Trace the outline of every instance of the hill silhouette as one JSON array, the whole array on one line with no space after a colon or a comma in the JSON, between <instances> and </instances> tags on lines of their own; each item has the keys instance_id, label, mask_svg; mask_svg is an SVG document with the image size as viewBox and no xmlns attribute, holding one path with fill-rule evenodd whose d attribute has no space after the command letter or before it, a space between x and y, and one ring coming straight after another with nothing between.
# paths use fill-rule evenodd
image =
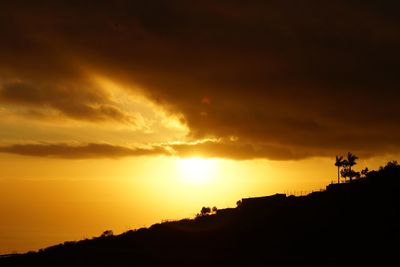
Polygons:
<instances>
[{"instance_id":1,"label":"hill silhouette","mask_svg":"<svg viewBox=\"0 0 400 267\"><path fill-rule=\"evenodd\" d=\"M359 266L375 264L385 266L400 261L397 255L400 238L399 204L400 166L397 162L390 162L379 170L366 173L364 177L345 183L328 185L326 190L299 197L278 194L266 197L241 199L236 208L218 210L213 214L209 214L209 208L195 218L157 224L150 227L129 231L119 235L113 235L111 231L106 231L101 237L56 245L36 252L0 257L0 266Z\"/></svg>"}]
</instances>

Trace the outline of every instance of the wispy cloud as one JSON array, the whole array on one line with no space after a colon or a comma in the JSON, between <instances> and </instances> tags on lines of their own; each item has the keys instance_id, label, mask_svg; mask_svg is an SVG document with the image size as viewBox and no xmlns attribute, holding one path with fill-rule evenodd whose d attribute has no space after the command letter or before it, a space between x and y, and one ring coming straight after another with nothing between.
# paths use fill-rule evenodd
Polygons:
<instances>
[{"instance_id":1,"label":"wispy cloud","mask_svg":"<svg viewBox=\"0 0 400 267\"><path fill-rule=\"evenodd\" d=\"M133 148L108 144L92 143L81 145L65 144L67 143L59 144L48 144L43 143L39 144L17 144L0 147L0 152L29 156L57 158L77 159L100 158L118 158L130 156L141 156L165 154L167 153L162 147L140 148Z\"/></svg>"}]
</instances>

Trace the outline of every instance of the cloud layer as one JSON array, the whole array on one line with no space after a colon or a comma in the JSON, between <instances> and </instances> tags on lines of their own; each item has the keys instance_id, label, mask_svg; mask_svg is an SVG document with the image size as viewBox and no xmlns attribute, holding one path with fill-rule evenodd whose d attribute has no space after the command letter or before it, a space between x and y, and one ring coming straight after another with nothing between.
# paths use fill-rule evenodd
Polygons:
<instances>
[{"instance_id":1,"label":"cloud layer","mask_svg":"<svg viewBox=\"0 0 400 267\"><path fill-rule=\"evenodd\" d=\"M350 150L362 155L373 155L397 151L400 147L400 109L398 104L400 81L397 71L400 60L400 23L397 12L400 6L397 1L336 1L328 3L314 0L304 1L177 1L120 1L100 1L41 1L27 4L20 1L3 1L0 5L0 33L4 40L0 44L0 103L24 106L43 106L52 108L71 118L94 121L115 120L125 123L127 117L106 94L86 81L86 69L103 74L122 83L139 85L145 95L172 113L181 114L189 128L191 139L218 138L219 142L175 146L175 150L182 154L198 153L240 159L248 158L295 159L314 156L324 156Z\"/></svg>"},{"instance_id":2,"label":"cloud layer","mask_svg":"<svg viewBox=\"0 0 400 267\"><path fill-rule=\"evenodd\" d=\"M28 156L32 156L56 158L78 159L99 158L118 158L130 156L142 156L162 154L166 154L166 151L161 148L131 148L107 144L93 143L82 145L60 144L18 144L0 147L0 152Z\"/></svg>"},{"instance_id":3,"label":"cloud layer","mask_svg":"<svg viewBox=\"0 0 400 267\"><path fill-rule=\"evenodd\" d=\"M108 97L102 90L87 90L84 83L69 86L65 86L65 82L60 85L43 86L36 84L30 84L23 82L13 82L4 84L0 89L0 101L3 103L20 105L32 108L51 108L57 111L63 115L75 119L93 121L98 121L111 120L124 122L128 123L133 122L129 115L123 113Z\"/></svg>"}]
</instances>

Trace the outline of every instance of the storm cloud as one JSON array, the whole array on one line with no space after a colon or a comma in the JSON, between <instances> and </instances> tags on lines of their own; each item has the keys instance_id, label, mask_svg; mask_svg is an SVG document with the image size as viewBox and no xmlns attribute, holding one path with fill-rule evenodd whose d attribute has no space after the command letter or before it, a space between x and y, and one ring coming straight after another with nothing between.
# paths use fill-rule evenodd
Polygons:
<instances>
[{"instance_id":1,"label":"storm cloud","mask_svg":"<svg viewBox=\"0 0 400 267\"><path fill-rule=\"evenodd\" d=\"M397 151L400 147L400 107L398 103L400 79L398 73L400 58L400 25L398 1L258 1L124 1L115 1L1 1L0 6L0 58L0 103L24 106L49 106L70 117L101 122L108 119L124 121L125 116L116 105L89 83L85 84L85 70L102 74L124 84L138 85L146 96L169 112L181 115L188 127L191 140L215 138L220 142L175 146L177 152L190 155L194 150L205 155L241 159L245 158L296 159L315 156L325 156L349 150L362 155L375 155Z\"/></svg>"}]
</instances>

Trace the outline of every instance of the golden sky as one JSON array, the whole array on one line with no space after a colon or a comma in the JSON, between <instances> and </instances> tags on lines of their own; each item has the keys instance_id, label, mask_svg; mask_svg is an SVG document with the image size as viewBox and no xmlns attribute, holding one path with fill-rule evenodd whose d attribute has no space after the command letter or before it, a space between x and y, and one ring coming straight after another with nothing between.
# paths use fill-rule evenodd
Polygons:
<instances>
[{"instance_id":1,"label":"golden sky","mask_svg":"<svg viewBox=\"0 0 400 267\"><path fill-rule=\"evenodd\" d=\"M399 62L400 28L395 1L375 2L336 1L328 3L317 1L248 1L244 3L225 1L124 1L5 1L0 6L0 253L35 249L59 242L98 235L107 228L119 232L169 219L192 217L202 206L233 207L240 198L284 192L300 194L322 188L335 179L334 155L343 155L350 151L360 157L357 168L376 168L389 160L398 158L400 143L399 75L395 70Z\"/></svg>"}]
</instances>

